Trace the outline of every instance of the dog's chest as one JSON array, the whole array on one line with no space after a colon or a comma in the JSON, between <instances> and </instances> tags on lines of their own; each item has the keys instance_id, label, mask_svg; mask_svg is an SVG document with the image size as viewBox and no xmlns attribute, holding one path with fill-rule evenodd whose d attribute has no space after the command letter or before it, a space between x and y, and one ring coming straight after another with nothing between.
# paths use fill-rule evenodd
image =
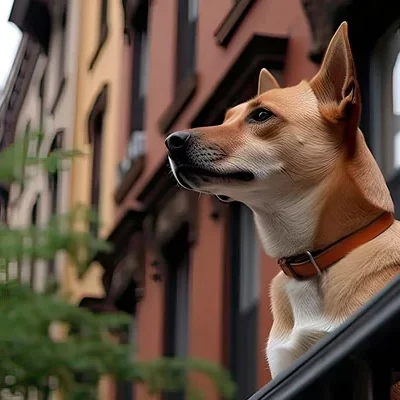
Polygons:
<instances>
[{"instance_id":1,"label":"dog's chest","mask_svg":"<svg viewBox=\"0 0 400 400\"><path fill-rule=\"evenodd\" d=\"M323 296L320 287L320 283L318 278L314 278L310 280L301 282L292 279L286 283L285 290L289 299L289 306L293 316L294 324L292 330L283 334L278 337L270 337L267 348L267 352L268 360L273 376L285 369L297 358L305 352L320 339L335 328L338 324L328 319L324 314Z\"/></svg>"}]
</instances>

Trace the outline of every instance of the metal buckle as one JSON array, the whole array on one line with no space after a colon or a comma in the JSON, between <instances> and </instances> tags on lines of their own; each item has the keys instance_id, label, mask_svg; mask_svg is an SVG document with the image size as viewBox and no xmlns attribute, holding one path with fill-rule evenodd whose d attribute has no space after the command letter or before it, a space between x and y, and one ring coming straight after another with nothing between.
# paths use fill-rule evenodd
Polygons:
<instances>
[{"instance_id":1,"label":"metal buckle","mask_svg":"<svg viewBox=\"0 0 400 400\"><path fill-rule=\"evenodd\" d=\"M280 266L287 276L289 276L293 277L297 279L301 279L301 276L299 276L291 265L290 262L288 262L286 258L284 258L279 260L279 264Z\"/></svg>"},{"instance_id":2,"label":"metal buckle","mask_svg":"<svg viewBox=\"0 0 400 400\"><path fill-rule=\"evenodd\" d=\"M319 275L323 274L322 273L319 267L311 253L308 251L306 251L307 256L308 256L311 263L312 263L316 270L318 274Z\"/></svg>"}]
</instances>

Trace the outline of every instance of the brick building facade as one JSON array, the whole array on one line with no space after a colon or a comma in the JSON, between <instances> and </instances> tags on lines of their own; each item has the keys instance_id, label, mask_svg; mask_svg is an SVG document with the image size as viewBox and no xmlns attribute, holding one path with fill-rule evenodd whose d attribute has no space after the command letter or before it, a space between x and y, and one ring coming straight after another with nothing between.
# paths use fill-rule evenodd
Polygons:
<instances>
[{"instance_id":1,"label":"brick building facade","mask_svg":"<svg viewBox=\"0 0 400 400\"><path fill-rule=\"evenodd\" d=\"M400 129L397 105L400 98L400 68L398 23L400 14L399 5L388 0L385 10L372 0L362 9L357 1L329 1L322 2L287 0L249 0L212 2L208 0L134 1L125 0L123 4L125 20L125 39L122 80L127 89L122 94L119 178L115 199L119 207L114 229L108 237L115 245L115 254L97 256L105 269L104 281L110 300L135 316L135 322L128 339L136 343L138 359L148 359L165 355L203 357L219 363L229 368L238 384L238 399L244 399L270 379L263 352L271 323L268 285L278 269L275 261L264 254L257 239L252 218L247 208L237 204L224 205L213 198L178 189L167 166L164 142L167 133L186 128L220 123L227 108L256 94L258 73L262 66L272 70L283 85L293 85L315 74L331 35L343 19L348 20L364 99L362 125L369 143L387 176L393 195L397 199L397 159L400 149L396 147L396 135ZM374 105L378 94L393 106L393 112L380 110L380 104ZM383 111L391 122L383 127L379 121ZM218 398L206 382L207 399ZM133 392L140 400L147 395L137 386ZM372 27L366 32L364 27L368 20ZM390 78L380 73L386 67ZM386 37L384 46L380 45L382 37ZM379 14L379 23L372 17Z\"/></svg>"}]
</instances>

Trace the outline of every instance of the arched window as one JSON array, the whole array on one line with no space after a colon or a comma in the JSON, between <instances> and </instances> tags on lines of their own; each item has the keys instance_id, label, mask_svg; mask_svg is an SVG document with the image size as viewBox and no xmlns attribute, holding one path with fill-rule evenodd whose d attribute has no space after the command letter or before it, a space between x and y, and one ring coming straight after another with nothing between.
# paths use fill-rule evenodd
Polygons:
<instances>
[{"instance_id":1,"label":"arched window","mask_svg":"<svg viewBox=\"0 0 400 400\"><path fill-rule=\"evenodd\" d=\"M88 119L88 134L89 142L92 146L92 163L91 202L91 207L94 212L99 213L100 211L101 183L102 179L101 169L102 163L101 161L103 145L103 136L104 124L106 112L108 87L105 84L96 99L93 106ZM98 236L98 224L92 221L89 228L93 235Z\"/></svg>"},{"instance_id":2,"label":"arched window","mask_svg":"<svg viewBox=\"0 0 400 400\"><path fill-rule=\"evenodd\" d=\"M55 171L48 174L48 182L49 190L51 198L51 214L53 215L57 213L58 202L59 194L59 171ZM58 130L55 135L50 148L49 154L57 150L62 149L62 143L64 131L62 130Z\"/></svg>"},{"instance_id":3,"label":"arched window","mask_svg":"<svg viewBox=\"0 0 400 400\"><path fill-rule=\"evenodd\" d=\"M60 191L59 187L60 175L58 170L48 173L48 185L50 197L50 202L51 214L52 216L57 214L59 205ZM64 132L63 130L58 130L55 135L50 148L49 154L57 150L62 149L62 144ZM51 259L48 264L48 279L52 280L55 279L55 259Z\"/></svg>"},{"instance_id":4,"label":"arched window","mask_svg":"<svg viewBox=\"0 0 400 400\"><path fill-rule=\"evenodd\" d=\"M38 196L32 208L31 217L31 224L34 229L37 226L38 222L38 216L39 200L39 196ZM32 256L30 260L30 285L33 290L35 289L35 283L36 267L36 261L34 256ZM36 237L34 234L32 237L32 242L31 244L33 249L36 245Z\"/></svg>"}]
</instances>

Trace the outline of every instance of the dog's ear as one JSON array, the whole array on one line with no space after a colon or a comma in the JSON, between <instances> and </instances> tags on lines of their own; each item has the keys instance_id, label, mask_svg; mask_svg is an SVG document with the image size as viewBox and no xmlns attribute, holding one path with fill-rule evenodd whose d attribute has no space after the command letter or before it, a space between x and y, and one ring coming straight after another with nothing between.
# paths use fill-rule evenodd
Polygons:
<instances>
[{"instance_id":1,"label":"dog's ear","mask_svg":"<svg viewBox=\"0 0 400 400\"><path fill-rule=\"evenodd\" d=\"M259 75L258 90L258 95L260 95L265 92L271 89L275 88L279 88L280 86L279 84L273 76L267 69L263 68L262 68Z\"/></svg>"},{"instance_id":2,"label":"dog's ear","mask_svg":"<svg viewBox=\"0 0 400 400\"><path fill-rule=\"evenodd\" d=\"M331 40L326 52L320 69L316 76L310 82L312 88L320 104L320 109L324 117L331 122L347 121L346 126L347 133L355 134L357 130L360 117L361 109L360 91L356 76L356 72L348 36L348 26L346 22L343 22L338 29Z\"/></svg>"}]
</instances>

